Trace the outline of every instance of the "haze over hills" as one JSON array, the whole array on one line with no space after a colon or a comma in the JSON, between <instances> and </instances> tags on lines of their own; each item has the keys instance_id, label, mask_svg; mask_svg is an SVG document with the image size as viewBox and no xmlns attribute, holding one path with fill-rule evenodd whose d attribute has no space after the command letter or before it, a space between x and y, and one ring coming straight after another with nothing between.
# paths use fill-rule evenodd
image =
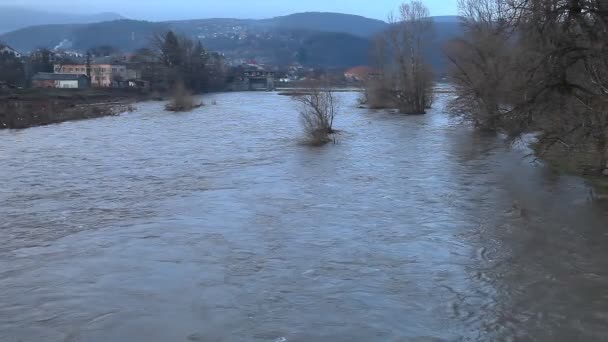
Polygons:
<instances>
[{"instance_id":1,"label":"haze over hills","mask_svg":"<svg viewBox=\"0 0 608 342\"><path fill-rule=\"evenodd\" d=\"M433 16L433 18L435 22L452 23L459 23L461 18L462 17L456 16Z\"/></svg>"},{"instance_id":2,"label":"haze over hills","mask_svg":"<svg viewBox=\"0 0 608 342\"><path fill-rule=\"evenodd\" d=\"M365 64L369 64L370 41L373 36L385 30L388 26L386 22L354 15L334 13L306 12L268 19L257 20L247 19L207 19L180 21L156 22L121 20L90 24L50 25L29 27L0 35L0 40L23 52L28 52L40 47L54 48L60 44L71 49L83 52L91 48L103 45L112 45L125 52L130 52L150 44L150 38L155 34L173 30L191 38L200 39L208 49L224 53L228 58L239 59L253 59L271 64L289 64L296 61L306 65L312 65L326 67L347 67ZM440 49L445 41L459 35L460 29L456 17L436 17L434 20L437 40L429 53L432 63L441 68L442 62Z\"/></svg>"},{"instance_id":3,"label":"haze over hills","mask_svg":"<svg viewBox=\"0 0 608 342\"><path fill-rule=\"evenodd\" d=\"M12 6L0 6L0 33L7 32L36 25L61 24L91 23L115 20L124 19L121 15L114 13L100 13L87 15L81 14L75 14L55 12L50 12Z\"/></svg>"}]
</instances>

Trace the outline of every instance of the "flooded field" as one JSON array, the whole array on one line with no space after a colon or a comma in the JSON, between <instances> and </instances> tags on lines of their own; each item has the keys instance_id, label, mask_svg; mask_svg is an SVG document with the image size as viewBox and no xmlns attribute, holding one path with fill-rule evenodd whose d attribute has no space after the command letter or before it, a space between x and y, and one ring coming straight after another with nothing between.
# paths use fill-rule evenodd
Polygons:
<instances>
[{"instance_id":1,"label":"flooded field","mask_svg":"<svg viewBox=\"0 0 608 342\"><path fill-rule=\"evenodd\" d=\"M407 116L356 108L356 93L341 93L342 110L334 125L343 131L338 143L315 149L299 144L300 131L296 108L289 98L270 93L233 93L213 95L204 102L218 102L185 114L165 113L162 103L142 103L136 112L124 115L0 133L0 341L149 341L582 341L608 341L608 212L606 206L589 201L589 190L581 179L557 175L528 158L523 148L510 149L500 138L479 135L444 112L445 93L427 116Z\"/></svg>"}]
</instances>

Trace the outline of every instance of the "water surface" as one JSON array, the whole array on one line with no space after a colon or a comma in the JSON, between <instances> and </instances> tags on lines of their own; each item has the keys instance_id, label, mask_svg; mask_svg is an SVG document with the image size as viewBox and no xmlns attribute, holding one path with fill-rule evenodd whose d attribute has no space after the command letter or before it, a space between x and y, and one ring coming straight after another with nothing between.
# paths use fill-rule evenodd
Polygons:
<instances>
[{"instance_id":1,"label":"water surface","mask_svg":"<svg viewBox=\"0 0 608 342\"><path fill-rule=\"evenodd\" d=\"M527 158L524 148L509 149L500 138L480 135L451 118L444 112L445 93L428 115L411 117L356 108L356 94L341 94L342 110L335 127L344 130L337 144L320 148L302 147L296 109L290 99L271 93L235 93L212 95L218 103L184 114L164 113L162 103L145 103L133 114L0 133L0 341L432 341L608 341L608 218L606 208L589 200L589 190L579 178L557 175Z\"/></svg>"}]
</instances>

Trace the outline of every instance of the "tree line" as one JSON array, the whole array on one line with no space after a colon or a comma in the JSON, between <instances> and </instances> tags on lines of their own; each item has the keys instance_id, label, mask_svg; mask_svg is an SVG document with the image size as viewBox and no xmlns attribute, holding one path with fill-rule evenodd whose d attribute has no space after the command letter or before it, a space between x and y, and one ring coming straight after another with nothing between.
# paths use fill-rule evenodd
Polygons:
<instances>
[{"instance_id":1,"label":"tree line","mask_svg":"<svg viewBox=\"0 0 608 342\"><path fill-rule=\"evenodd\" d=\"M141 49L136 52L133 61L139 64L143 79L150 82L151 88L155 90L166 90L171 89L178 83L184 86L191 91L197 93L223 89L225 86L228 70L223 56L217 53L207 51L199 40L194 41L186 37L178 35L171 31L154 36L149 48Z\"/></svg>"},{"instance_id":2,"label":"tree line","mask_svg":"<svg viewBox=\"0 0 608 342\"><path fill-rule=\"evenodd\" d=\"M26 87L30 85L31 78L38 72L53 72L52 52L48 49L40 49L26 57L20 58L10 52L0 53L0 80L11 86L22 87Z\"/></svg>"}]
</instances>

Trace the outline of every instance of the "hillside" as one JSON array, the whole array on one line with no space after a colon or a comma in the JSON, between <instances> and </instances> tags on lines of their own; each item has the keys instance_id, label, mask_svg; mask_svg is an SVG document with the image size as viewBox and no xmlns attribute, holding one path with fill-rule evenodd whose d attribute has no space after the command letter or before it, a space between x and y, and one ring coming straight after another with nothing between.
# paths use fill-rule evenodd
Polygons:
<instances>
[{"instance_id":1,"label":"hillside","mask_svg":"<svg viewBox=\"0 0 608 342\"><path fill-rule=\"evenodd\" d=\"M15 49L23 53L31 51L38 47L54 48L58 45L65 39L70 39L73 33L86 25L42 25L40 26L34 26L21 29L0 35L0 42L6 43Z\"/></svg>"},{"instance_id":2,"label":"hillside","mask_svg":"<svg viewBox=\"0 0 608 342\"><path fill-rule=\"evenodd\" d=\"M68 48L81 51L102 45L112 45L123 51L131 51L149 44L150 38L154 33L166 31L171 27L167 24L130 20L118 20L107 22L88 24L58 25L46 25L29 27L0 35L0 41L5 42L12 47L23 52L33 51L37 48L52 48L67 41Z\"/></svg>"},{"instance_id":3,"label":"hillside","mask_svg":"<svg viewBox=\"0 0 608 342\"><path fill-rule=\"evenodd\" d=\"M150 44L150 38L157 33L173 30L190 38L199 39L211 50L224 53L230 59L252 59L271 64L288 64L298 61L306 65L326 67L347 67L369 63L369 49L371 36L387 28L387 24L381 21L357 16L329 13L302 13L288 16L261 20L223 19L208 19L154 23L145 21L123 20L91 24L35 26L0 35L0 40L23 52L31 51L39 47L53 48L59 44L82 52L99 45L112 45L125 52L130 52ZM441 49L446 41L460 34L460 27L455 17L439 17L434 19L436 39L428 53L429 59L439 72L443 71L445 63Z\"/></svg>"},{"instance_id":4,"label":"hillside","mask_svg":"<svg viewBox=\"0 0 608 342\"><path fill-rule=\"evenodd\" d=\"M308 12L306 13L298 13L286 16L274 18L262 21L261 24L266 24L281 29L288 29L311 30L336 33L345 33L361 37L370 37L382 31L387 27L387 23L383 21L355 15L336 13L314 12Z\"/></svg>"},{"instance_id":5,"label":"hillside","mask_svg":"<svg viewBox=\"0 0 608 342\"><path fill-rule=\"evenodd\" d=\"M301 62L306 65L318 65L330 68L350 67L369 64L370 40L343 33L317 33L308 37L303 42L300 48L300 53L305 53L305 58L301 58Z\"/></svg>"},{"instance_id":6,"label":"hillside","mask_svg":"<svg viewBox=\"0 0 608 342\"><path fill-rule=\"evenodd\" d=\"M439 74L445 73L448 64L443 49L446 43L450 40L458 37L462 35L462 28L458 20L454 19L455 20L449 20L439 21L435 20L434 25L434 39L430 46L430 50L426 54L429 62L434 68L436 73ZM443 18L449 18L448 16ZM456 18L455 16L450 18Z\"/></svg>"},{"instance_id":7,"label":"hillside","mask_svg":"<svg viewBox=\"0 0 608 342\"><path fill-rule=\"evenodd\" d=\"M39 47L54 47L64 40L70 40L74 49L82 49L99 41L107 42L113 39L125 39L120 36L141 35L150 35L160 29L172 29L185 35L198 38L202 40L222 38L241 38L260 35L279 34L290 31L308 31L338 33L343 33L367 38L383 30L387 24L382 21L359 16L335 13L319 13L312 12L294 14L286 16L260 20L232 19L206 19L155 23L131 20L114 21L85 26L81 25L34 26L0 35L0 41L4 41L19 50L25 52L33 50ZM127 50L133 50L141 46L141 40L136 38L129 45L125 40L120 47ZM90 37L93 43L83 40L93 31L98 32Z\"/></svg>"},{"instance_id":8,"label":"hillside","mask_svg":"<svg viewBox=\"0 0 608 342\"><path fill-rule=\"evenodd\" d=\"M117 48L122 51L129 52L141 47L149 46L153 35L167 32L171 27L165 23L157 23L144 21L123 20L85 25L73 31L70 40L73 40L73 47L78 50L83 51L96 47L104 45L109 45Z\"/></svg>"},{"instance_id":9,"label":"hillside","mask_svg":"<svg viewBox=\"0 0 608 342\"><path fill-rule=\"evenodd\" d=\"M32 26L55 24L68 24L91 23L109 21L123 19L123 17L115 13L103 13L87 15L48 12L9 6L0 6L0 33L12 31Z\"/></svg>"}]
</instances>

